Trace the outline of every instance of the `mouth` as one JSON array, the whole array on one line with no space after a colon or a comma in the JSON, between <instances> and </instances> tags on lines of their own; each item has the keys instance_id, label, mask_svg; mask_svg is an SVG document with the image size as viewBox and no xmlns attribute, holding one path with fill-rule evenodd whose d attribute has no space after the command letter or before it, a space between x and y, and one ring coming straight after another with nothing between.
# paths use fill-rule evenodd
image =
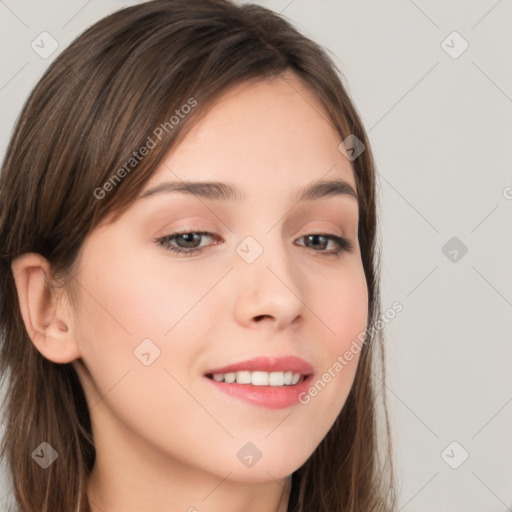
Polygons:
<instances>
[{"instance_id":1,"label":"mouth","mask_svg":"<svg viewBox=\"0 0 512 512\"><path fill-rule=\"evenodd\" d=\"M236 383L239 384L246 384L256 386L271 386L275 387L292 386L304 381L308 376L293 371L277 372L255 371L237 371L239 372L213 373L206 374L206 377L218 382L222 382L230 384Z\"/></svg>"},{"instance_id":2,"label":"mouth","mask_svg":"<svg viewBox=\"0 0 512 512\"><path fill-rule=\"evenodd\" d=\"M313 377L314 369L311 364L295 356L287 356L285 357L260 357L205 372L204 377L209 381L219 390L227 395L244 401L256 406L273 409L280 409L298 404L298 396L308 388Z\"/></svg>"}]
</instances>

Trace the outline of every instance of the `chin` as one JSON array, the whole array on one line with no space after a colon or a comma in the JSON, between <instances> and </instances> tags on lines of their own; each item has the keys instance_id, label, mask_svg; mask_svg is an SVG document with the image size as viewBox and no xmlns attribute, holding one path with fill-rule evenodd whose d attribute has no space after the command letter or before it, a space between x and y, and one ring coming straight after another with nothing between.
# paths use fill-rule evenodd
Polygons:
<instances>
[{"instance_id":1,"label":"chin","mask_svg":"<svg viewBox=\"0 0 512 512\"><path fill-rule=\"evenodd\" d=\"M232 464L230 469L227 464L225 475L231 471L233 472L229 475L229 480L241 483L265 483L277 480L285 479L302 466L310 456L310 454L299 457L297 453L293 453L293 449L290 449L290 453L269 454L267 457L263 456L251 466L245 466L244 463L238 461L234 468Z\"/></svg>"},{"instance_id":2,"label":"chin","mask_svg":"<svg viewBox=\"0 0 512 512\"><path fill-rule=\"evenodd\" d=\"M275 482L277 480L282 480L290 476L298 467L294 469L290 469L290 465L287 465L287 471L282 467L276 467L271 464L257 468L258 465L251 468L238 468L229 475L228 480L239 483L251 484Z\"/></svg>"}]
</instances>

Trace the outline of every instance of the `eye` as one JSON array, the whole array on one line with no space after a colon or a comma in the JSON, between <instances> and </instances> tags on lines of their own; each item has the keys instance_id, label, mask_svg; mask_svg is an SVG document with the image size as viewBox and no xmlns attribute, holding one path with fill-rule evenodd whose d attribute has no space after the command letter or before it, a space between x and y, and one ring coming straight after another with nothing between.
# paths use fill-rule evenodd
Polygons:
<instances>
[{"instance_id":1,"label":"eye","mask_svg":"<svg viewBox=\"0 0 512 512\"><path fill-rule=\"evenodd\" d=\"M219 239L218 235L204 231L186 231L184 232L177 232L157 239L154 241L164 247L164 249L171 251L177 254L190 255L202 251L203 247L200 245L201 237L206 237Z\"/></svg>"},{"instance_id":2,"label":"eye","mask_svg":"<svg viewBox=\"0 0 512 512\"><path fill-rule=\"evenodd\" d=\"M185 231L178 232L155 239L155 243L159 244L165 249L177 254L187 256L202 252L206 248L220 243L220 237L216 234L204 231ZM345 252L354 252L354 245L350 240L333 234L310 234L299 238L298 240L305 239L306 243L303 245L323 255L336 257ZM217 240L217 244L202 245L201 242L203 238L213 239ZM328 251L325 250L329 244L334 244L335 248Z\"/></svg>"},{"instance_id":3,"label":"eye","mask_svg":"<svg viewBox=\"0 0 512 512\"><path fill-rule=\"evenodd\" d=\"M310 234L304 236L299 239L306 239L306 246L314 248L314 246L325 249L329 242L333 243L338 247L329 251L322 250L317 252L332 256L339 256L343 252L348 252L350 253L354 251L354 245L350 240L336 235L328 234Z\"/></svg>"}]
</instances>

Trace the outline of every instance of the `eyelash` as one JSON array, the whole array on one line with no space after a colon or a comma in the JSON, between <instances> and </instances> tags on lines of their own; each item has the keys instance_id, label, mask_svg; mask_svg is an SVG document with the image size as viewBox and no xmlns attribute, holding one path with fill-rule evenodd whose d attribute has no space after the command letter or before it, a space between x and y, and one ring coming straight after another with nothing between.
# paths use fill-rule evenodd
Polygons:
<instances>
[{"instance_id":1,"label":"eyelash","mask_svg":"<svg viewBox=\"0 0 512 512\"><path fill-rule=\"evenodd\" d=\"M201 252L204 248L199 247L186 249L170 245L170 241L181 236L194 234L219 239L218 235L205 231L184 231L182 232L178 232L155 239L155 243L161 245L164 249L172 252L176 254L181 254L186 257ZM300 237L300 239L310 236L320 236L325 238L338 244L338 249L327 251L316 251L324 254L330 257L340 257L342 252L352 253L354 250L354 245L350 240L336 235L323 233L314 233Z\"/></svg>"}]
</instances>

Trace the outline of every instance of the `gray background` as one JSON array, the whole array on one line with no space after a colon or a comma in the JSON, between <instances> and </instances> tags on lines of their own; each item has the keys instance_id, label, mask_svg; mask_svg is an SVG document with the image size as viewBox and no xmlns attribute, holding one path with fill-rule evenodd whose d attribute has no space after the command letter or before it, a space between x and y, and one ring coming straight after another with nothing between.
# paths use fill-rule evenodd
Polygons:
<instances>
[{"instance_id":1,"label":"gray background","mask_svg":"<svg viewBox=\"0 0 512 512\"><path fill-rule=\"evenodd\" d=\"M405 512L502 512L512 508L512 347L512 238L511 234L512 186L512 122L512 0L450 1L403 0L333 1L284 0L255 2L284 14L304 33L328 48L346 77L348 88L361 114L371 140L379 174L382 255L383 310L398 300L404 308L387 327L388 396L400 483L400 509ZM48 1L0 0L0 39L3 50L0 56L0 152L3 156L14 122L25 99L53 58L83 30L108 13L135 2L87 0ZM30 46L44 30L50 33L59 46L55 53L43 60ZM0 488L0 511L9 500L9 483ZM451 33L456 31L470 46L459 56L464 41ZM456 469L449 467L459 465L465 450L470 456ZM442 247L455 236L455 246ZM461 242L469 249L463 256Z\"/></svg>"}]
</instances>

